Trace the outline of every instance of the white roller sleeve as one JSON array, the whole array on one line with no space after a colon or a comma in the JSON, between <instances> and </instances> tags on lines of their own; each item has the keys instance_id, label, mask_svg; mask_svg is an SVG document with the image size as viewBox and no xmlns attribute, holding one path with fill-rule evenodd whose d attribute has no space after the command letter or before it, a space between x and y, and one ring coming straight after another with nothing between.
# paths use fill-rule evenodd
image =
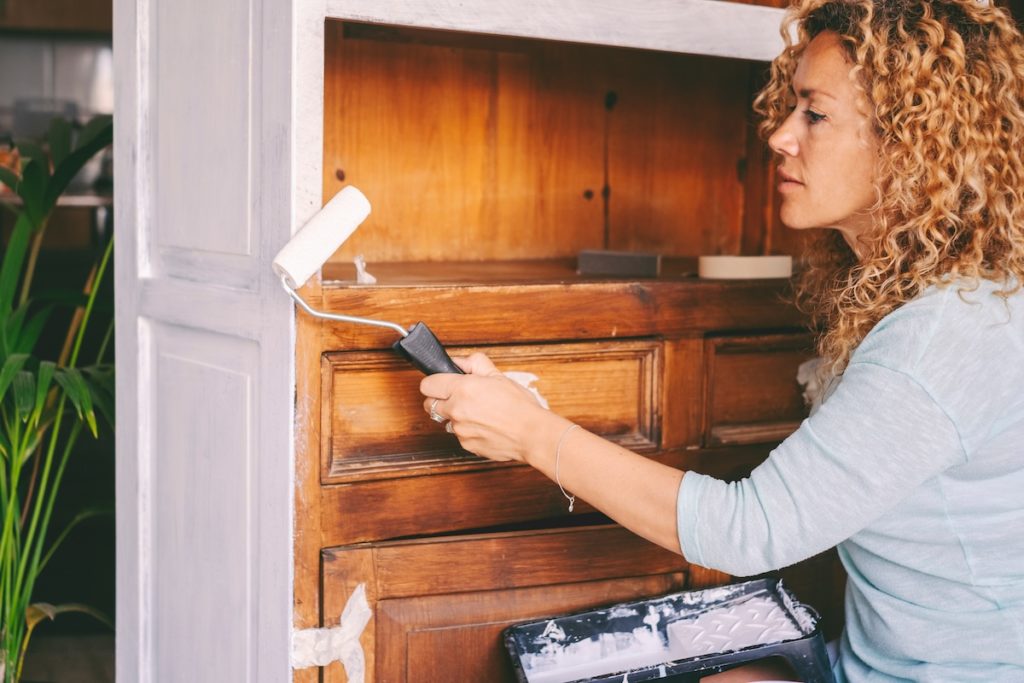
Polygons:
<instances>
[{"instance_id":1,"label":"white roller sleeve","mask_svg":"<svg viewBox=\"0 0 1024 683\"><path fill-rule=\"evenodd\" d=\"M272 264L274 272L285 279L286 283L294 289L303 286L323 264L351 235L369 214L371 209L369 201L355 186L347 186L339 192L293 236L291 240L279 251Z\"/></svg>"},{"instance_id":2,"label":"white roller sleeve","mask_svg":"<svg viewBox=\"0 0 1024 683\"><path fill-rule=\"evenodd\" d=\"M698 273L700 278L723 279L750 279L773 278L789 278L792 273L792 258L788 256L700 256L698 260Z\"/></svg>"}]
</instances>

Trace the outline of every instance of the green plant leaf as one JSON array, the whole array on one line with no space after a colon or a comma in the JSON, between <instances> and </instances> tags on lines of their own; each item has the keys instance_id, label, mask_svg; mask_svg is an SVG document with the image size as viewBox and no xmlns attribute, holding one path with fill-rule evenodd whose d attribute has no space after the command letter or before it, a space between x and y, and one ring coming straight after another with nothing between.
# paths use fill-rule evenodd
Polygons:
<instances>
[{"instance_id":1,"label":"green plant leaf","mask_svg":"<svg viewBox=\"0 0 1024 683\"><path fill-rule=\"evenodd\" d=\"M76 368L58 367L55 373L55 379L64 391L64 393L72 403L79 417L82 418L83 406L83 397L87 397L88 392L80 373Z\"/></svg>"},{"instance_id":2,"label":"green plant leaf","mask_svg":"<svg viewBox=\"0 0 1024 683\"><path fill-rule=\"evenodd\" d=\"M47 395L51 387L56 369L56 364L51 361L40 361L37 376L37 380L35 402L35 410L40 411L43 409Z\"/></svg>"},{"instance_id":3,"label":"green plant leaf","mask_svg":"<svg viewBox=\"0 0 1024 683\"><path fill-rule=\"evenodd\" d=\"M14 377L13 386L16 414L20 416L23 421L27 421L34 407L35 399L36 380L32 372L25 370L20 370Z\"/></svg>"},{"instance_id":4,"label":"green plant leaf","mask_svg":"<svg viewBox=\"0 0 1024 683\"><path fill-rule=\"evenodd\" d=\"M24 209L32 222L34 229L39 227L50 208L44 205L50 178L45 160L32 159L22 167L22 181L19 186L19 193L24 203Z\"/></svg>"},{"instance_id":5,"label":"green plant leaf","mask_svg":"<svg viewBox=\"0 0 1024 683\"><path fill-rule=\"evenodd\" d=\"M77 148L91 143L96 136L103 132L105 128L112 125L112 116L108 114L100 114L95 116L87 122L78 135L76 147Z\"/></svg>"},{"instance_id":6,"label":"green plant leaf","mask_svg":"<svg viewBox=\"0 0 1024 683\"><path fill-rule=\"evenodd\" d=\"M57 199L64 191L73 178L90 159L98 152L113 142L113 126L111 117L107 117L101 124L97 124L98 130L93 134L88 124L83 132L79 145L71 152L55 170L46 189L43 205L46 211L53 207ZM86 137L87 131L90 137Z\"/></svg>"},{"instance_id":7,"label":"green plant leaf","mask_svg":"<svg viewBox=\"0 0 1024 683\"><path fill-rule=\"evenodd\" d=\"M29 354L10 354L0 369L0 400L2 400L15 377L22 369L29 358Z\"/></svg>"},{"instance_id":8,"label":"green plant leaf","mask_svg":"<svg viewBox=\"0 0 1024 683\"><path fill-rule=\"evenodd\" d=\"M35 603L26 608L26 623L30 631L44 619L54 620L59 614L75 612L82 613L91 616L110 628L114 628L112 621L102 612L87 605L76 603L68 603L60 605L54 605L47 603Z\"/></svg>"},{"instance_id":9,"label":"green plant leaf","mask_svg":"<svg viewBox=\"0 0 1024 683\"><path fill-rule=\"evenodd\" d=\"M47 603L35 603L26 607L25 618L26 629L19 652L17 665L19 670L34 629L44 619L54 620L59 614L73 612L83 613L91 616L113 630L114 626L110 619L102 612L85 604L70 603L59 605L54 605Z\"/></svg>"},{"instance_id":10,"label":"green plant leaf","mask_svg":"<svg viewBox=\"0 0 1024 683\"><path fill-rule=\"evenodd\" d=\"M110 363L96 363L96 364L84 366L80 369L82 373L88 376L91 380L112 390L114 386L115 372L114 365Z\"/></svg>"},{"instance_id":11,"label":"green plant leaf","mask_svg":"<svg viewBox=\"0 0 1024 683\"><path fill-rule=\"evenodd\" d=\"M80 419L84 419L94 437L98 435L98 431L91 395L87 385L81 373L75 368L58 368L54 378L65 391L65 393L72 402Z\"/></svg>"},{"instance_id":12,"label":"green plant leaf","mask_svg":"<svg viewBox=\"0 0 1024 683\"><path fill-rule=\"evenodd\" d=\"M16 338L12 337L11 342L13 352L29 353L33 352L52 311L52 306L46 306L30 318L21 330Z\"/></svg>"},{"instance_id":13,"label":"green plant leaf","mask_svg":"<svg viewBox=\"0 0 1024 683\"><path fill-rule=\"evenodd\" d=\"M30 159L40 161L47 168L49 164L49 159L42 146L34 141L26 139L20 139L14 142L18 150L19 154L23 160Z\"/></svg>"},{"instance_id":14,"label":"green plant leaf","mask_svg":"<svg viewBox=\"0 0 1024 683\"><path fill-rule=\"evenodd\" d=\"M43 435L38 430L34 430L28 441L24 446L22 454L22 463L26 462L35 454Z\"/></svg>"},{"instance_id":15,"label":"green plant leaf","mask_svg":"<svg viewBox=\"0 0 1024 683\"><path fill-rule=\"evenodd\" d=\"M47 136L52 162L55 167L59 166L71 151L71 125L69 121L65 119L57 117L52 119Z\"/></svg>"},{"instance_id":16,"label":"green plant leaf","mask_svg":"<svg viewBox=\"0 0 1024 683\"><path fill-rule=\"evenodd\" d=\"M16 345L21 336L21 333L25 318L28 312L28 305L21 305L8 318L3 330L4 338L4 347L11 352L17 352Z\"/></svg>"},{"instance_id":17,"label":"green plant leaf","mask_svg":"<svg viewBox=\"0 0 1024 683\"><path fill-rule=\"evenodd\" d=\"M20 176L12 170L4 166L0 166L0 183L4 184L13 191L17 192L18 186L21 181Z\"/></svg>"},{"instance_id":18,"label":"green plant leaf","mask_svg":"<svg viewBox=\"0 0 1024 683\"><path fill-rule=\"evenodd\" d=\"M11 312L15 294L19 281L33 226L27 215L23 213L18 218L4 254L2 265L0 265L0 317L6 318Z\"/></svg>"},{"instance_id":19,"label":"green plant leaf","mask_svg":"<svg viewBox=\"0 0 1024 683\"><path fill-rule=\"evenodd\" d=\"M115 427L115 414L114 371L112 366L104 365L102 366L93 366L82 368L82 373L88 379L87 383L92 395L95 408L111 427Z\"/></svg>"}]
</instances>

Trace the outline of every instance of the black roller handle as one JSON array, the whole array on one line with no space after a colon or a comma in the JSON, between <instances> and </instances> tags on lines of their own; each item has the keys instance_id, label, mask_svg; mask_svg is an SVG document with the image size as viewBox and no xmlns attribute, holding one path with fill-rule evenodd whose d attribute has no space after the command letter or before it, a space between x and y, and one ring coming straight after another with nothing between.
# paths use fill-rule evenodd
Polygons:
<instances>
[{"instance_id":1,"label":"black roller handle","mask_svg":"<svg viewBox=\"0 0 1024 683\"><path fill-rule=\"evenodd\" d=\"M400 339L393 344L393 348L408 359L414 366L426 375L442 373L451 373L464 374L462 370L454 363L432 331L422 322L418 322L409 332L408 336Z\"/></svg>"}]
</instances>

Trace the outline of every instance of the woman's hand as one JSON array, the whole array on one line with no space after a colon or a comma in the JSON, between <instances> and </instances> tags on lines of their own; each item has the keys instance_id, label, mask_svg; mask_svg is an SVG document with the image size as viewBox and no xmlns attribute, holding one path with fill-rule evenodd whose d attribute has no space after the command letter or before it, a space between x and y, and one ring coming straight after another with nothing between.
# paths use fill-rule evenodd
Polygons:
<instances>
[{"instance_id":1,"label":"woman's hand","mask_svg":"<svg viewBox=\"0 0 1024 683\"><path fill-rule=\"evenodd\" d=\"M680 552L676 523L676 499L683 473L649 458L638 455L582 429L572 429L573 423L542 407L531 392L499 372L486 356L478 353L468 358L453 359L466 374L435 374L422 379L420 388L425 397L423 408L429 414L434 413L458 439L465 450L493 460L525 462L556 482L565 497L576 496L635 532L675 552ZM559 495L559 489L553 489L552 495Z\"/></svg>"},{"instance_id":2,"label":"woman's hand","mask_svg":"<svg viewBox=\"0 0 1024 683\"><path fill-rule=\"evenodd\" d=\"M540 423L555 422L562 420L541 406L530 391L502 374L484 353L477 353L467 358L454 358L455 363L467 374L438 374L424 377L419 388L426 398L423 404L425 412L446 420L446 429L455 435L465 450L498 462L511 460L525 462L532 445L532 437L541 432Z\"/></svg>"}]
</instances>

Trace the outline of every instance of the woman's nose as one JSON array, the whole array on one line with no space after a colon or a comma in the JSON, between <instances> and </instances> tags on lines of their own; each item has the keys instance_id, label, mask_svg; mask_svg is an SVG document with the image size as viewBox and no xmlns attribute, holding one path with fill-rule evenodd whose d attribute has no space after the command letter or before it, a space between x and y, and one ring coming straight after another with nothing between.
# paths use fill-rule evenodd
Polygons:
<instances>
[{"instance_id":1,"label":"woman's nose","mask_svg":"<svg viewBox=\"0 0 1024 683\"><path fill-rule=\"evenodd\" d=\"M779 154L791 157L795 157L799 151L799 147L797 139L791 128L793 119L791 114L775 132L769 137L768 142L770 149Z\"/></svg>"}]
</instances>

